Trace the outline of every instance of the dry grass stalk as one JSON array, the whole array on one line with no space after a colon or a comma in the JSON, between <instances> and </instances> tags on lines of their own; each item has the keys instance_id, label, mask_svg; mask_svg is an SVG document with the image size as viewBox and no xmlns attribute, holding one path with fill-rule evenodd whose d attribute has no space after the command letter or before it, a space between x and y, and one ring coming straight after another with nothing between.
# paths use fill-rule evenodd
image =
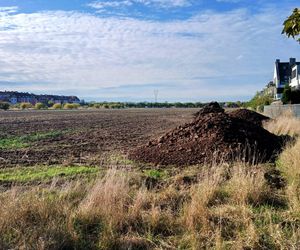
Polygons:
<instances>
[{"instance_id":1,"label":"dry grass stalk","mask_svg":"<svg viewBox=\"0 0 300 250\"><path fill-rule=\"evenodd\" d=\"M288 110L280 116L273 120L267 121L269 122L264 123L264 128L268 130L272 133L279 135L285 135L287 134L292 136L296 135L300 135L300 119L294 116L293 112L290 110Z\"/></svg>"}]
</instances>

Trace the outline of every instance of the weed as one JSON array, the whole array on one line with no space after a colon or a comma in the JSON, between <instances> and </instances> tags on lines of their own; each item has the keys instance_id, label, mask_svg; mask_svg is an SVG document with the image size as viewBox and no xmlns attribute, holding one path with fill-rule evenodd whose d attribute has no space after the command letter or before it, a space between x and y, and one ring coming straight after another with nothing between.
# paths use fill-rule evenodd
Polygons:
<instances>
[{"instance_id":1,"label":"weed","mask_svg":"<svg viewBox=\"0 0 300 250\"><path fill-rule=\"evenodd\" d=\"M155 179L163 179L167 177L168 175L169 174L165 171L152 169L150 170L145 170L144 172L145 176Z\"/></svg>"}]
</instances>

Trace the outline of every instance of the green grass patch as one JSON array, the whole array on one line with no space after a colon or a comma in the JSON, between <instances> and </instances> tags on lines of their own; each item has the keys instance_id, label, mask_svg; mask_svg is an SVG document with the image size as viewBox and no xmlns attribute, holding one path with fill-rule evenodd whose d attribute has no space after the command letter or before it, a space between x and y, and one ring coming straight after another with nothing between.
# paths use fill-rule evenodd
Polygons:
<instances>
[{"instance_id":1,"label":"green grass patch","mask_svg":"<svg viewBox=\"0 0 300 250\"><path fill-rule=\"evenodd\" d=\"M41 167L28 167L16 168L0 169L0 182L23 182L42 181L46 181L51 179L55 177L72 177L78 175L86 175L98 173L99 169L98 167L72 166L68 167L62 166L43 166Z\"/></svg>"},{"instance_id":2,"label":"green grass patch","mask_svg":"<svg viewBox=\"0 0 300 250\"><path fill-rule=\"evenodd\" d=\"M167 171L165 171L152 169L150 170L145 170L144 173L146 176L156 179L163 179L167 177L168 177L168 175Z\"/></svg>"},{"instance_id":3,"label":"green grass patch","mask_svg":"<svg viewBox=\"0 0 300 250\"><path fill-rule=\"evenodd\" d=\"M26 143L20 138L16 137L12 137L10 138L0 139L0 149L12 149L23 148L28 146L28 143Z\"/></svg>"},{"instance_id":4,"label":"green grass patch","mask_svg":"<svg viewBox=\"0 0 300 250\"><path fill-rule=\"evenodd\" d=\"M112 153L114 154L109 155L108 159L109 163L114 164L119 164L130 165L134 164L134 162L130 160L125 156L121 154L116 153Z\"/></svg>"},{"instance_id":5,"label":"green grass patch","mask_svg":"<svg viewBox=\"0 0 300 250\"><path fill-rule=\"evenodd\" d=\"M36 133L28 135L21 136L17 136L0 139L0 149L13 149L24 148L30 146L30 143L42 140L59 137L59 136L63 134L63 132L61 131L49 131L51 132L40 133Z\"/></svg>"}]
</instances>

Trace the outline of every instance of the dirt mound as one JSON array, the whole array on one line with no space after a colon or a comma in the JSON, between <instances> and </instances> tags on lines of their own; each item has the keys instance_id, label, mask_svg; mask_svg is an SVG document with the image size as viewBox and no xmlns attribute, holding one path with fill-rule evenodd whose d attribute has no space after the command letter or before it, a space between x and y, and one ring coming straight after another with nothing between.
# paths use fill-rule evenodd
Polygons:
<instances>
[{"instance_id":1,"label":"dirt mound","mask_svg":"<svg viewBox=\"0 0 300 250\"><path fill-rule=\"evenodd\" d=\"M201 109L196 113L194 114L194 118L195 116L196 118L200 116L202 116L209 113L223 113L224 111L224 109L220 107L220 105L216 102L212 102L208 104L204 106L205 107Z\"/></svg>"},{"instance_id":2,"label":"dirt mound","mask_svg":"<svg viewBox=\"0 0 300 250\"><path fill-rule=\"evenodd\" d=\"M270 118L258 113L257 112L246 109L238 109L229 113L230 116L233 117L246 120L247 121L255 124L261 126L264 121L266 121L270 120Z\"/></svg>"},{"instance_id":3,"label":"dirt mound","mask_svg":"<svg viewBox=\"0 0 300 250\"><path fill-rule=\"evenodd\" d=\"M237 118L224 112L219 105L214 103L203 108L194 119L193 121L182 126L178 127L156 140L152 140L146 145L136 148L129 153L129 158L138 161L163 165L187 165L216 162L221 161L231 161L239 158L246 161L265 162L273 159L277 152L279 152L282 146L282 139L259 126L243 119Z\"/></svg>"}]
</instances>

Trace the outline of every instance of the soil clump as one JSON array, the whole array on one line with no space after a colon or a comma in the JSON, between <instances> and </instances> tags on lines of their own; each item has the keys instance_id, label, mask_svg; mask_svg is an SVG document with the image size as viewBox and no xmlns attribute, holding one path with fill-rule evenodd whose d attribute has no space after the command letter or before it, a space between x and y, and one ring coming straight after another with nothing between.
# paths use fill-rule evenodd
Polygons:
<instances>
[{"instance_id":1,"label":"soil clump","mask_svg":"<svg viewBox=\"0 0 300 250\"><path fill-rule=\"evenodd\" d=\"M181 166L208 163L207 164L240 160L255 163L273 161L278 153L280 152L284 142L282 138L269 132L256 123L258 119L243 119L245 112L237 112L232 115L225 113L218 103L211 103L196 113L194 118L191 122L176 128L157 139L149 141L147 145L141 146L129 152L129 158L132 160L159 165L174 165ZM243 114L240 118L237 114Z\"/></svg>"}]
</instances>

